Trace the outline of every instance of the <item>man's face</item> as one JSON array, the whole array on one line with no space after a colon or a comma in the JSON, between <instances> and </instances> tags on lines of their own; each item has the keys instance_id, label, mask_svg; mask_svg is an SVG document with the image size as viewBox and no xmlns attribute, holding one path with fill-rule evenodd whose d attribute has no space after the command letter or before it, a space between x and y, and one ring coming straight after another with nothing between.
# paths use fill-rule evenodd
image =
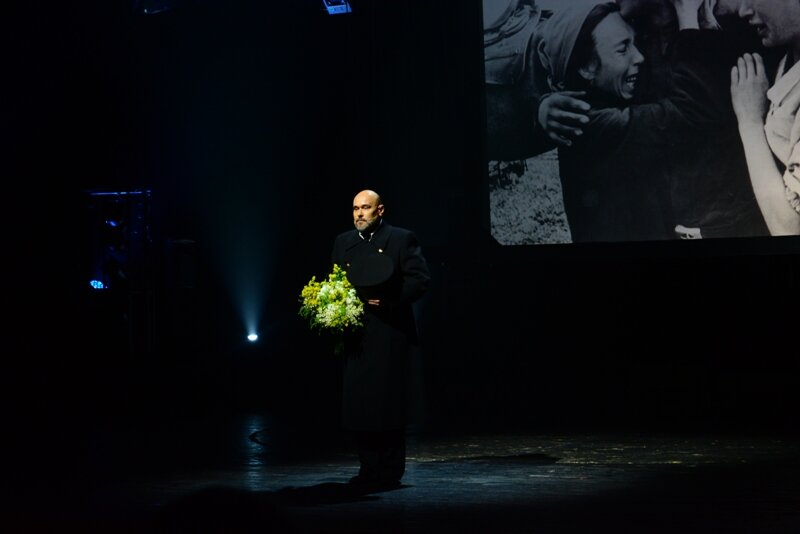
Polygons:
<instances>
[{"instance_id":1,"label":"man's face","mask_svg":"<svg viewBox=\"0 0 800 534\"><path fill-rule=\"evenodd\" d=\"M589 73L583 76L590 78L592 88L606 95L625 100L632 100L639 72L639 66L643 63L644 58L634 44L634 30L622 17L619 13L611 13L600 22L593 32L593 37L595 42L597 57L592 60L588 68Z\"/></svg>"},{"instance_id":2,"label":"man's face","mask_svg":"<svg viewBox=\"0 0 800 534\"><path fill-rule=\"evenodd\" d=\"M355 197L353 203L353 216L355 228L360 232L364 232L372 229L378 222L384 211L384 206L378 203L378 198L372 194L362 192Z\"/></svg>"},{"instance_id":3,"label":"man's face","mask_svg":"<svg viewBox=\"0 0 800 534\"><path fill-rule=\"evenodd\" d=\"M764 46L771 47L790 45L800 40L800 3L796 0L743 0L743 9L739 12L743 18L747 19L750 25L754 26Z\"/></svg>"}]
</instances>

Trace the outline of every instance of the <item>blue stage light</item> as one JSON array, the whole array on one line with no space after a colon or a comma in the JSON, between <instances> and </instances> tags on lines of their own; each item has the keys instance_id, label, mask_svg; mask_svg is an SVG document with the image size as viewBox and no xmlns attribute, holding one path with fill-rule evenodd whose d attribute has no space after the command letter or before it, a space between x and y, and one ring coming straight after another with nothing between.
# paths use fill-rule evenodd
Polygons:
<instances>
[{"instance_id":1,"label":"blue stage light","mask_svg":"<svg viewBox=\"0 0 800 534\"><path fill-rule=\"evenodd\" d=\"M258 339L258 335L256 334L249 334L247 337L248 341L253 342L257 341Z\"/></svg>"},{"instance_id":2,"label":"blue stage light","mask_svg":"<svg viewBox=\"0 0 800 534\"><path fill-rule=\"evenodd\" d=\"M342 14L353 12L348 0L323 0L323 3L329 15Z\"/></svg>"},{"instance_id":3,"label":"blue stage light","mask_svg":"<svg viewBox=\"0 0 800 534\"><path fill-rule=\"evenodd\" d=\"M91 279L90 284L92 288L97 290L106 289L106 287L102 281L98 280L92 280Z\"/></svg>"}]
</instances>

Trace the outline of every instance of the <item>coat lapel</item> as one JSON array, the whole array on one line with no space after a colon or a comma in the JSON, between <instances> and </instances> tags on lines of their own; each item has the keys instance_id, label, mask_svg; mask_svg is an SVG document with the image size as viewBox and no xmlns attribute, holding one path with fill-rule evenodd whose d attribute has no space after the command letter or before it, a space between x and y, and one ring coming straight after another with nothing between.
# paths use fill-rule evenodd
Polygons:
<instances>
[{"instance_id":1,"label":"coat lapel","mask_svg":"<svg viewBox=\"0 0 800 534\"><path fill-rule=\"evenodd\" d=\"M359 234L355 229L347 235L347 238L344 244L344 250L348 251L358 245L363 241Z\"/></svg>"},{"instance_id":2,"label":"coat lapel","mask_svg":"<svg viewBox=\"0 0 800 534\"><path fill-rule=\"evenodd\" d=\"M392 227L384 221L379 229L375 234L371 242L376 248L379 252L383 253L387 248L388 244L392 231Z\"/></svg>"}]
</instances>

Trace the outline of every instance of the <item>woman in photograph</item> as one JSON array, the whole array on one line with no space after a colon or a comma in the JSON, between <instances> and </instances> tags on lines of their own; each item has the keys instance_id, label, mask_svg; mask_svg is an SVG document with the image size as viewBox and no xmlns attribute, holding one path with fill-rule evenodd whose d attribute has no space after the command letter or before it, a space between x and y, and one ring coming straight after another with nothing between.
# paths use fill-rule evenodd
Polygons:
<instances>
[{"instance_id":1,"label":"woman in photograph","mask_svg":"<svg viewBox=\"0 0 800 534\"><path fill-rule=\"evenodd\" d=\"M743 0L742 16L756 28L764 46L768 48L783 47L787 51L780 63L774 84L770 88L762 57L758 54L744 54L731 72L731 93L753 188L771 235L800 235L800 121L798 114L800 103L800 3L795 0Z\"/></svg>"}]
</instances>

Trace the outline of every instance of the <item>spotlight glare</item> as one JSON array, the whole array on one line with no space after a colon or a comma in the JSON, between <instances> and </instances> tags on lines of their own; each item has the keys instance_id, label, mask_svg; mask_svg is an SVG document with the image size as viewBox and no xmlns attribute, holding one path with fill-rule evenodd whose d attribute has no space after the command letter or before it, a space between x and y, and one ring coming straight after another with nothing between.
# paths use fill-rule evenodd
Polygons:
<instances>
[{"instance_id":1,"label":"spotlight glare","mask_svg":"<svg viewBox=\"0 0 800 534\"><path fill-rule=\"evenodd\" d=\"M249 334L247 337L247 338L250 342L254 342L258 339L258 335L256 334Z\"/></svg>"},{"instance_id":2,"label":"spotlight glare","mask_svg":"<svg viewBox=\"0 0 800 534\"><path fill-rule=\"evenodd\" d=\"M106 287L101 280L91 280L90 283L91 287L98 290L107 288Z\"/></svg>"}]
</instances>

